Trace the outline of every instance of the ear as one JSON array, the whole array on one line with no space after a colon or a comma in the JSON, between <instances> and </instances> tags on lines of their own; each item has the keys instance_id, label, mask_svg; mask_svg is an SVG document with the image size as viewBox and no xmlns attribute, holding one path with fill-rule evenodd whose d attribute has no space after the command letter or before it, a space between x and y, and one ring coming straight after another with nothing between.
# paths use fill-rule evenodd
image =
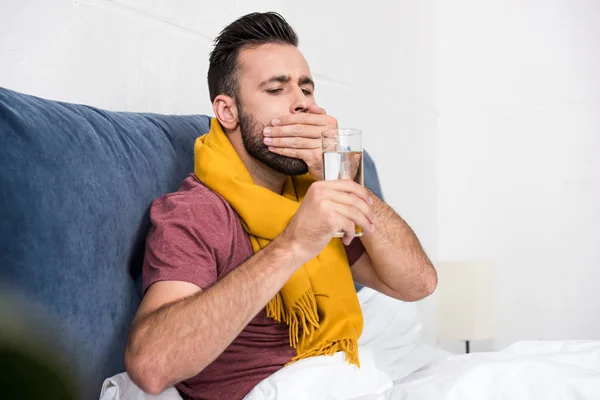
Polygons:
<instances>
[{"instance_id":1,"label":"ear","mask_svg":"<svg viewBox=\"0 0 600 400\"><path fill-rule=\"evenodd\" d=\"M213 102L213 110L217 119L225 130L235 130L237 127L239 122L237 105L235 101L232 97L222 94L217 96Z\"/></svg>"}]
</instances>

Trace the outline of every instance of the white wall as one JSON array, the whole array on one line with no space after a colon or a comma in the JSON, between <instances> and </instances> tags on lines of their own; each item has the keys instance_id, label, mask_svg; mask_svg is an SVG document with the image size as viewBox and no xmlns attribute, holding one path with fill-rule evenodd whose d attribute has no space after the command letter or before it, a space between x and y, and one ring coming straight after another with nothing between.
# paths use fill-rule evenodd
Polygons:
<instances>
[{"instance_id":1,"label":"white wall","mask_svg":"<svg viewBox=\"0 0 600 400\"><path fill-rule=\"evenodd\" d=\"M495 275L496 310L495 347L499 348L519 339L600 339L600 172L600 2L560 0L456 0L437 3L437 69L440 115L437 137L438 219L438 257L445 259L490 258L496 262Z\"/></svg>"},{"instance_id":2,"label":"white wall","mask_svg":"<svg viewBox=\"0 0 600 400\"><path fill-rule=\"evenodd\" d=\"M497 315L496 348L520 338L600 338L599 291L594 289L599 277L599 222L598 160L600 119L600 26L598 1L536 0L378 1L367 3L310 0L300 3L271 0L234 1L84 0L45 1L41 0L0 1L0 86L44 97L89 104L108 109L185 114L211 112L206 85L207 62L212 39L228 23L244 13L271 9L281 12L299 32L301 49L310 63L317 82L317 100L345 126L364 128L367 147L376 160L387 200L412 225L433 260L490 257L496 260ZM435 310L431 300L419 304L425 321L425 341L435 342Z\"/></svg>"}]
</instances>

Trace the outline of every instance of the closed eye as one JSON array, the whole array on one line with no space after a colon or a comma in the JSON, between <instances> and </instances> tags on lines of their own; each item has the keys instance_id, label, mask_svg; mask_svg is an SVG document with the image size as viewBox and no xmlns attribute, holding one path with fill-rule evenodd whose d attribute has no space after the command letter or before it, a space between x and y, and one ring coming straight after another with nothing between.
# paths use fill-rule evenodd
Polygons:
<instances>
[{"instance_id":1,"label":"closed eye","mask_svg":"<svg viewBox=\"0 0 600 400\"><path fill-rule=\"evenodd\" d=\"M283 89L279 88L273 88L275 89L270 89L266 90L267 93L272 94L276 94L280 93Z\"/></svg>"}]
</instances>

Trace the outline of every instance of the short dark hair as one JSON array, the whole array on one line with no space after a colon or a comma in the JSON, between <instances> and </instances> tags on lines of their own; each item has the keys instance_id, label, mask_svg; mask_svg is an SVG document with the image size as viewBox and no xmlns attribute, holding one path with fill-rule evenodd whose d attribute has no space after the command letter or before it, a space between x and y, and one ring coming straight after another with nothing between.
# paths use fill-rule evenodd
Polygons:
<instances>
[{"instance_id":1,"label":"short dark hair","mask_svg":"<svg viewBox=\"0 0 600 400\"><path fill-rule=\"evenodd\" d=\"M298 46L298 38L294 30L280 14L272 12L252 13L241 17L223 29L214 41L214 48L210 55L208 74L208 82L209 92L211 103L220 94L225 94L237 99L239 87L238 76L238 54L241 49L249 47L255 47L268 43L280 43Z\"/></svg>"}]
</instances>

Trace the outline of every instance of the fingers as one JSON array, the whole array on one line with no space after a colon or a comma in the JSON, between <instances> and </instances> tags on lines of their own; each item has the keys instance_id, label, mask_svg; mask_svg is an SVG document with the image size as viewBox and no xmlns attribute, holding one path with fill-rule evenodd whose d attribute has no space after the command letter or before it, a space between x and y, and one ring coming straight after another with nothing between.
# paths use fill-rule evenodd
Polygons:
<instances>
[{"instance_id":1,"label":"fingers","mask_svg":"<svg viewBox=\"0 0 600 400\"><path fill-rule=\"evenodd\" d=\"M337 213L343 217L346 221L350 221L352 224L352 232L354 235L354 226L359 226L365 231L369 232L373 232L375 230L375 226L366 215L356 208L352 206L348 206L340 204L337 204L335 208Z\"/></svg>"},{"instance_id":2,"label":"fingers","mask_svg":"<svg viewBox=\"0 0 600 400\"><path fill-rule=\"evenodd\" d=\"M334 117L327 115L323 109L317 107L314 112L290 114L279 117L272 120L271 124L273 127L289 125L306 125L326 127L328 129L332 129L337 127L337 121ZM309 111L314 109L312 107Z\"/></svg>"},{"instance_id":3,"label":"fingers","mask_svg":"<svg viewBox=\"0 0 600 400\"><path fill-rule=\"evenodd\" d=\"M300 159L304 161L308 167L308 171L313 178L317 181L323 180L323 174L322 151L320 147L312 148L277 147L273 146L268 146L268 150L273 153L288 157ZM309 147L311 144L303 144L299 142L298 145L301 147Z\"/></svg>"},{"instance_id":4,"label":"fingers","mask_svg":"<svg viewBox=\"0 0 600 400\"><path fill-rule=\"evenodd\" d=\"M357 183L352 180L342 179L336 180L324 181L315 183L316 187L324 187L330 190L344 192L353 194L368 204L369 206L372 205L373 201L368 190L364 187Z\"/></svg>"},{"instance_id":5,"label":"fingers","mask_svg":"<svg viewBox=\"0 0 600 400\"><path fill-rule=\"evenodd\" d=\"M274 153L282 155L287 157L298 158L307 162L314 162L321 161L320 154L321 149L299 149L287 147L273 147L269 146L268 150Z\"/></svg>"},{"instance_id":6,"label":"fingers","mask_svg":"<svg viewBox=\"0 0 600 400\"><path fill-rule=\"evenodd\" d=\"M342 241L346 246L350 245L351 242L354 238L356 234L355 229L355 225L350 222L345 225L345 228L341 231L345 233L344 234Z\"/></svg>"},{"instance_id":7,"label":"fingers","mask_svg":"<svg viewBox=\"0 0 600 400\"><path fill-rule=\"evenodd\" d=\"M321 145L321 141L318 139L313 139L297 136L293 137L265 137L263 140L266 145L273 147L293 148L298 149L320 149Z\"/></svg>"},{"instance_id":8,"label":"fingers","mask_svg":"<svg viewBox=\"0 0 600 400\"><path fill-rule=\"evenodd\" d=\"M347 213L359 214L365 217L365 221L352 220L358 225L364 228L368 228L369 225L374 225L376 222L376 218L369 204L355 195L343 192L335 192L330 199L336 203L349 207L346 213L348 218L351 216ZM357 209L359 213L356 213Z\"/></svg>"},{"instance_id":9,"label":"fingers","mask_svg":"<svg viewBox=\"0 0 600 400\"><path fill-rule=\"evenodd\" d=\"M291 137L298 136L316 139L320 139L323 131L327 130L327 128L323 126L319 125L309 125L297 123L298 124L293 124L269 127L264 128L263 133L264 137Z\"/></svg>"},{"instance_id":10,"label":"fingers","mask_svg":"<svg viewBox=\"0 0 600 400\"><path fill-rule=\"evenodd\" d=\"M355 237L355 226L359 226L366 232L375 232L376 217L371 207L372 202L369 196L367 201L351 192L333 189L331 184L335 181L330 181L326 183L315 183L311 188L318 204L322 206L321 211L326 219L330 220L335 232L340 231L344 231L346 236ZM353 182L349 182L355 185L347 185L352 189L365 189Z\"/></svg>"},{"instance_id":11,"label":"fingers","mask_svg":"<svg viewBox=\"0 0 600 400\"><path fill-rule=\"evenodd\" d=\"M316 148L321 146L320 140L323 131L331 129L337 128L337 120L326 114L325 110L314 104L309 107L308 113L300 113L287 115L271 120L271 126L264 127L263 134L265 138L290 138L301 137L319 140L319 143L315 143L311 148ZM272 142L270 143L264 142L269 145L272 144L276 147L282 147L282 145L276 145ZM309 148L307 144L305 148Z\"/></svg>"}]
</instances>

